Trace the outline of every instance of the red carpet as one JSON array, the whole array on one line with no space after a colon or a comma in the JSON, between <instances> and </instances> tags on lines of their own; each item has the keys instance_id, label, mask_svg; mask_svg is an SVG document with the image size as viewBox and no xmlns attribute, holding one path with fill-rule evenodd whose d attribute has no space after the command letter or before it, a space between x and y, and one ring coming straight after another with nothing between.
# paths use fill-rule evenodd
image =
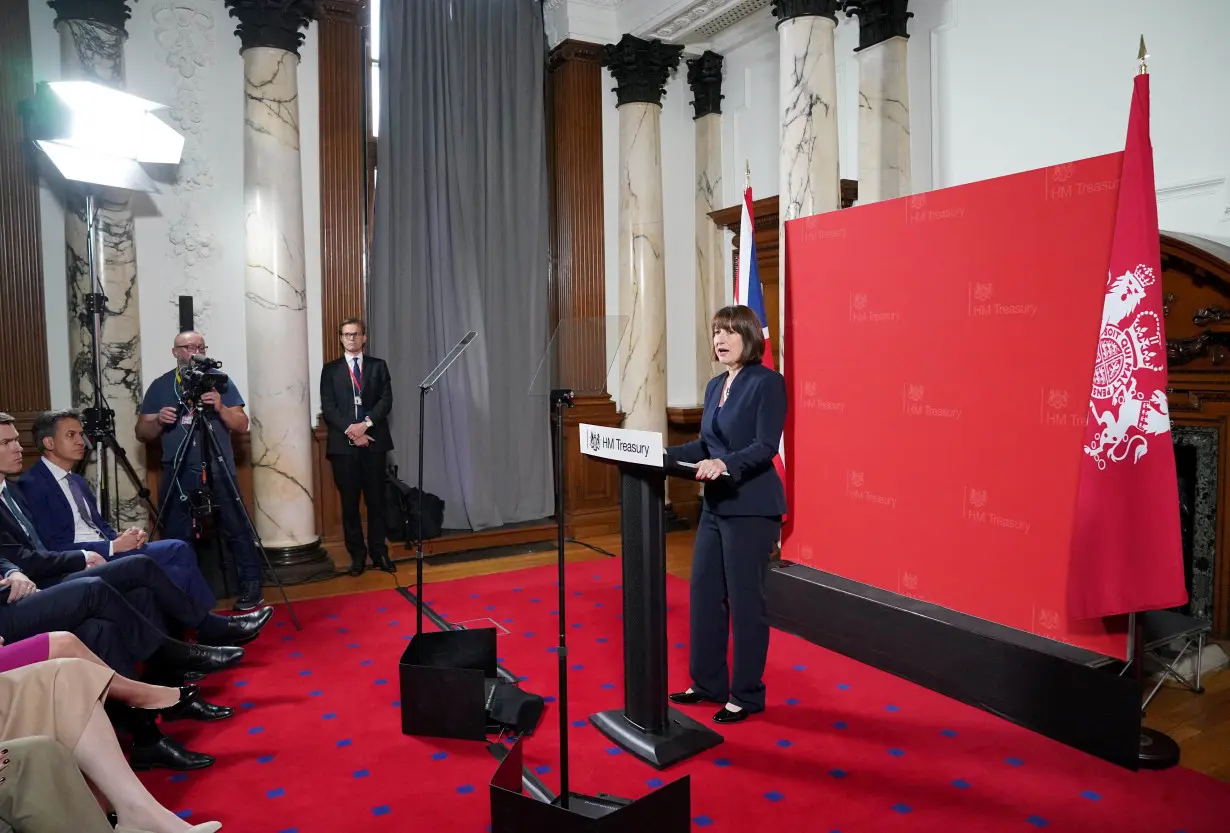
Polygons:
<instances>
[{"instance_id":1,"label":"red carpet","mask_svg":"<svg viewBox=\"0 0 1230 833\"><path fill-rule=\"evenodd\" d=\"M659 773L617 749L586 722L587 715L622 704L622 656L618 559L569 565L570 710L573 790L633 797L690 772L694 826L707 831L946 831L1113 830L1117 833L1222 833L1230 820L1230 786L1181 768L1155 773L1130 773L954 701L775 631L766 676L770 708L751 720L721 729L727 742L671 771ZM144 780L165 804L196 822L217 818L229 833L338 833L344 831L447 833L482 833L489 821L487 784L497 763L479 742L434 742L400 735L396 662L414 629L415 609L394 590L298 603L303 632L295 632L282 607L240 668L208 679L205 688L212 701L241 707L240 715L217 725L170 723L166 731L219 758L216 766L195 774L148 774ZM488 617L509 632L500 636L501 664L524 677L524 688L547 697L556 692L557 593L552 566L426 586L427 601L448 620L482 627ZM687 585L670 578L671 689L687 687ZM553 790L557 787L558 712L552 704L526 747L527 761ZM712 706L686 709L707 722Z\"/></svg>"}]
</instances>

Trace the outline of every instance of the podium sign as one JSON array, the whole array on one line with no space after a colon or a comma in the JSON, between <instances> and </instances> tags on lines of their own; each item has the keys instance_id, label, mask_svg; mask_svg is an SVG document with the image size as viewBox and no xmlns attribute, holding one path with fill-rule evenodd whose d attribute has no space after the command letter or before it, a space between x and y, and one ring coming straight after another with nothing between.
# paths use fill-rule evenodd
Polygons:
<instances>
[{"instance_id":1,"label":"podium sign","mask_svg":"<svg viewBox=\"0 0 1230 833\"><path fill-rule=\"evenodd\" d=\"M663 465L664 448L661 434L657 432L616 428L580 423L580 451L586 455L619 462L643 465L659 468Z\"/></svg>"}]
</instances>

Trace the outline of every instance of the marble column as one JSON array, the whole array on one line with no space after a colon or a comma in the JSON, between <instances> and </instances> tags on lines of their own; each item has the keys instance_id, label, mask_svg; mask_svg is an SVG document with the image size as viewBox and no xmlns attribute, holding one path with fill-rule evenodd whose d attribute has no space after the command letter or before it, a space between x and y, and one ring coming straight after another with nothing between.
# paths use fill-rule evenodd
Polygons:
<instances>
[{"instance_id":1,"label":"marble column","mask_svg":"<svg viewBox=\"0 0 1230 833\"><path fill-rule=\"evenodd\" d=\"M777 333L784 333L787 320L787 257L784 228L785 221L840 208L840 190L835 45L836 16L843 0L771 0L771 12L778 19L779 50L779 99L781 111L779 174L779 319ZM784 367L785 339L779 336L779 368Z\"/></svg>"},{"instance_id":2,"label":"marble column","mask_svg":"<svg viewBox=\"0 0 1230 833\"><path fill-rule=\"evenodd\" d=\"M298 68L304 28L313 18L313 0L226 0L232 16L236 18L244 66L244 176L246 327L249 359L246 397L250 412L255 524L273 563L281 568L322 562L313 501L313 473L302 181L299 135Z\"/></svg>"},{"instance_id":3,"label":"marble column","mask_svg":"<svg viewBox=\"0 0 1230 833\"><path fill-rule=\"evenodd\" d=\"M696 404L703 405L705 389L710 379L721 371L721 365L713 360L712 336L709 324L715 311L726 303L723 232L708 214L723 207L721 92L723 56L706 50L702 55L688 60L688 81L693 94L695 134L695 181L696 303L695 337L696 349Z\"/></svg>"},{"instance_id":4,"label":"marble column","mask_svg":"<svg viewBox=\"0 0 1230 833\"><path fill-rule=\"evenodd\" d=\"M618 223L620 315L628 320L620 352L620 408L625 414L624 428L659 432L667 438L666 392L666 312L660 114L666 81L678 65L683 47L654 40L645 40L625 34L619 42L603 47L603 64L615 79L619 119L619 167L620 197Z\"/></svg>"},{"instance_id":5,"label":"marble column","mask_svg":"<svg viewBox=\"0 0 1230 833\"><path fill-rule=\"evenodd\" d=\"M95 406L95 381L100 378L103 407L114 412L114 434L141 482L135 484L115 462L113 450L106 451L106 465L99 470L97 454L92 455L85 476L97 493L101 493L100 478L105 472L109 493L103 512L117 527L144 525L149 519L148 509L138 497L138 486L144 487L145 461L143 444L135 439L135 427L144 391L141 366L139 300L133 213L130 192L109 188L92 188L80 183L68 183L65 188L65 233L68 293L69 363L73 406L84 410ZM63 80L87 80L121 89L125 87L124 44L127 38L126 24L130 15L127 0L51 0L50 5L56 12L55 26L60 37L61 71ZM96 291L106 296L96 367L91 330L90 297ZM96 287L90 275L86 191L94 193L95 218L93 247Z\"/></svg>"},{"instance_id":6,"label":"marble column","mask_svg":"<svg viewBox=\"0 0 1230 833\"><path fill-rule=\"evenodd\" d=\"M845 6L846 16L859 15L860 43L856 50L859 66L859 97L858 200L860 204L910 195L910 139L907 52L907 20L914 15L907 11L908 0L849 0Z\"/></svg>"}]
</instances>

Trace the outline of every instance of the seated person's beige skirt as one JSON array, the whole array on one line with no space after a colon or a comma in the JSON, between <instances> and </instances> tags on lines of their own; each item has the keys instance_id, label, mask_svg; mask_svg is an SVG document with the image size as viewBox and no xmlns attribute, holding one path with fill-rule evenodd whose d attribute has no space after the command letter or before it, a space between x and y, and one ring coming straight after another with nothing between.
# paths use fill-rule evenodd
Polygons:
<instances>
[{"instance_id":1,"label":"seated person's beige skirt","mask_svg":"<svg viewBox=\"0 0 1230 833\"><path fill-rule=\"evenodd\" d=\"M74 750L96 705L105 698L114 674L112 670L95 664L73 659L52 659L0 673L0 741L39 735L51 737L70 750Z\"/></svg>"}]
</instances>

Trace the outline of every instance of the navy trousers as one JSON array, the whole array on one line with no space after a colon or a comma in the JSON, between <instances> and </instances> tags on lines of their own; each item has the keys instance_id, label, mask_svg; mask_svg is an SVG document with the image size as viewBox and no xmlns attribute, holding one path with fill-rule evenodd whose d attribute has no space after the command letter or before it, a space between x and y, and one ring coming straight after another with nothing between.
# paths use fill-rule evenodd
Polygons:
<instances>
[{"instance_id":1,"label":"navy trousers","mask_svg":"<svg viewBox=\"0 0 1230 833\"><path fill-rule=\"evenodd\" d=\"M216 603L216 598L199 568L195 551L187 542L180 540L161 540L149 542L140 548L117 555L112 560L132 555L146 555L156 563L173 583L187 594L199 605L207 609L212 609Z\"/></svg>"},{"instance_id":2,"label":"navy trousers","mask_svg":"<svg viewBox=\"0 0 1230 833\"><path fill-rule=\"evenodd\" d=\"M695 540L690 589L690 671L695 691L718 702L731 702L750 712L761 712L765 706L765 687L762 679L768 651L769 631L764 584L770 557L779 537L782 525L780 517L718 516L705 509L701 515ZM728 635L733 628L733 670L727 664Z\"/></svg>"}]
</instances>

